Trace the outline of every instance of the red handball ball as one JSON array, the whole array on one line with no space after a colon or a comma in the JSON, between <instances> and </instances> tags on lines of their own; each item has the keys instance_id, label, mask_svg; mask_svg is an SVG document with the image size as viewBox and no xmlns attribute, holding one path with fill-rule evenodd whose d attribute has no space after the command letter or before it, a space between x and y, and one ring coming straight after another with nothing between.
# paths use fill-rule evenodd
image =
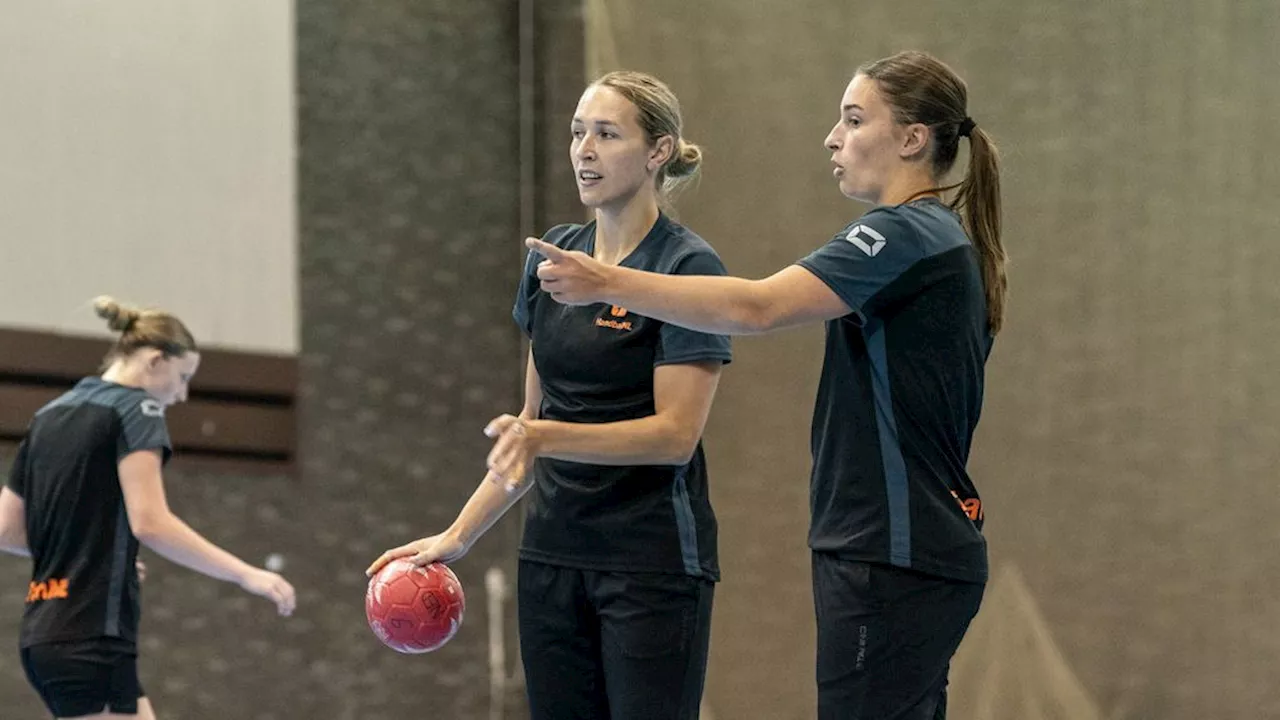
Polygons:
<instances>
[{"instance_id":1,"label":"red handball ball","mask_svg":"<svg viewBox=\"0 0 1280 720\"><path fill-rule=\"evenodd\" d=\"M370 579L365 600L366 616L371 629L384 644L400 653L413 654L431 652L446 644L455 634L462 623L465 607L463 588L455 574L443 564L433 563L422 568L404 559L396 559L384 566Z\"/></svg>"}]
</instances>

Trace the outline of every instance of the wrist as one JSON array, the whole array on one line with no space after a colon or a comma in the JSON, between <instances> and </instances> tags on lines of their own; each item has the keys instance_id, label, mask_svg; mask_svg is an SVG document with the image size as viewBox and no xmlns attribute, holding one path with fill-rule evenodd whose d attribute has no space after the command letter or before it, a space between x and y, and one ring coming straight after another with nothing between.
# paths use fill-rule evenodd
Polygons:
<instances>
[{"instance_id":1,"label":"wrist","mask_svg":"<svg viewBox=\"0 0 1280 720\"><path fill-rule=\"evenodd\" d=\"M455 543L462 547L465 550L469 550L476 539L476 532L467 530L455 523L447 529L442 535L445 541Z\"/></svg>"},{"instance_id":2,"label":"wrist","mask_svg":"<svg viewBox=\"0 0 1280 720\"><path fill-rule=\"evenodd\" d=\"M245 562L240 561L239 566L234 570L232 579L237 585L242 587L250 581L259 570L259 569Z\"/></svg>"},{"instance_id":3,"label":"wrist","mask_svg":"<svg viewBox=\"0 0 1280 720\"><path fill-rule=\"evenodd\" d=\"M601 298L603 302L614 305L622 304L620 295L626 294L623 292L627 275L620 266L605 266L601 280L600 287Z\"/></svg>"},{"instance_id":4,"label":"wrist","mask_svg":"<svg viewBox=\"0 0 1280 720\"><path fill-rule=\"evenodd\" d=\"M531 459L536 459L552 449L549 445L553 439L553 427L549 421L536 419L534 420L524 420L523 424L525 428L526 442L530 450Z\"/></svg>"}]
</instances>

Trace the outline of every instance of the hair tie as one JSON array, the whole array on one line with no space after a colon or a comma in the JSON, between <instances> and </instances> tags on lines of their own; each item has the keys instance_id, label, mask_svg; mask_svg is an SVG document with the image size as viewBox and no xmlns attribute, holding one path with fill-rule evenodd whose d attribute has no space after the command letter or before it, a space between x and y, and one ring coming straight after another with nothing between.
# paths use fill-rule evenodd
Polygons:
<instances>
[{"instance_id":1,"label":"hair tie","mask_svg":"<svg viewBox=\"0 0 1280 720\"><path fill-rule=\"evenodd\" d=\"M965 137L970 137L972 132L976 128L976 124L971 117L966 116L960 123L958 131L958 136Z\"/></svg>"}]
</instances>

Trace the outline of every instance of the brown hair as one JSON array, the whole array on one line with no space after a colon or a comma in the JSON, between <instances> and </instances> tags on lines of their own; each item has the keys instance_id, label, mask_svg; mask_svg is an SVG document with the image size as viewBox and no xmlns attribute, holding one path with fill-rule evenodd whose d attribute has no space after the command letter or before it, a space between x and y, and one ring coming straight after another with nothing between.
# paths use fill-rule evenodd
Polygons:
<instances>
[{"instance_id":1,"label":"brown hair","mask_svg":"<svg viewBox=\"0 0 1280 720\"><path fill-rule=\"evenodd\" d=\"M198 350L195 340L185 325L176 317L166 312L150 309L144 310L125 305L108 296L101 296L92 301L96 314L106 320L109 328L121 334L103 361L104 368L116 360L128 357L142 348L154 348L159 350L167 357L178 357Z\"/></svg>"},{"instance_id":2,"label":"brown hair","mask_svg":"<svg viewBox=\"0 0 1280 720\"><path fill-rule=\"evenodd\" d=\"M988 325L992 335L998 333L1003 324L1007 287L1007 255L1001 241L1001 207L999 154L990 136L969 119L967 109L967 88L963 80L945 64L927 53L907 51L858 67L857 73L876 81L879 91L893 109L895 120L901 124L923 124L929 127L933 139L930 160L935 177L945 177L957 160L960 136L968 135L970 142L969 162L965 177L958 184L934 189L942 191L956 190L956 195L950 206L961 215L966 230L979 254L988 310Z\"/></svg>"},{"instance_id":3,"label":"brown hair","mask_svg":"<svg viewBox=\"0 0 1280 720\"><path fill-rule=\"evenodd\" d=\"M675 146L671 156L658 172L657 183L662 199L668 202L687 183L696 177L702 161L702 151L699 146L686 142L682 137L682 118L678 99L667 85L653 76L638 71L616 71L605 74L591 85L607 87L619 93L638 109L639 122L652 144L663 136L672 136Z\"/></svg>"}]
</instances>

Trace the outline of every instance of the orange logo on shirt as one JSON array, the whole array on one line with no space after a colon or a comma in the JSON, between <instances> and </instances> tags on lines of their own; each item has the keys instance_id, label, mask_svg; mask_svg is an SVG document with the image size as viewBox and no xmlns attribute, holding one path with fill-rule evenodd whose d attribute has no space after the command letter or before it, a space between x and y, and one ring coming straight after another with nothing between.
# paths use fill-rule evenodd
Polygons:
<instances>
[{"instance_id":1,"label":"orange logo on shirt","mask_svg":"<svg viewBox=\"0 0 1280 720\"><path fill-rule=\"evenodd\" d=\"M951 492L969 519L974 522L982 520L984 516L981 500L977 498L961 499L955 491Z\"/></svg>"},{"instance_id":2,"label":"orange logo on shirt","mask_svg":"<svg viewBox=\"0 0 1280 720\"><path fill-rule=\"evenodd\" d=\"M68 579L53 579L43 582L30 582L29 591L26 602L31 603L42 600L61 599L68 598Z\"/></svg>"},{"instance_id":3,"label":"orange logo on shirt","mask_svg":"<svg viewBox=\"0 0 1280 720\"><path fill-rule=\"evenodd\" d=\"M619 318L606 320L602 317L597 317L595 321L595 326L621 331L629 331L633 329L633 325L631 321L627 320L623 321L618 319L626 317L628 311L624 308L614 305L610 309L609 313L612 318Z\"/></svg>"}]
</instances>

